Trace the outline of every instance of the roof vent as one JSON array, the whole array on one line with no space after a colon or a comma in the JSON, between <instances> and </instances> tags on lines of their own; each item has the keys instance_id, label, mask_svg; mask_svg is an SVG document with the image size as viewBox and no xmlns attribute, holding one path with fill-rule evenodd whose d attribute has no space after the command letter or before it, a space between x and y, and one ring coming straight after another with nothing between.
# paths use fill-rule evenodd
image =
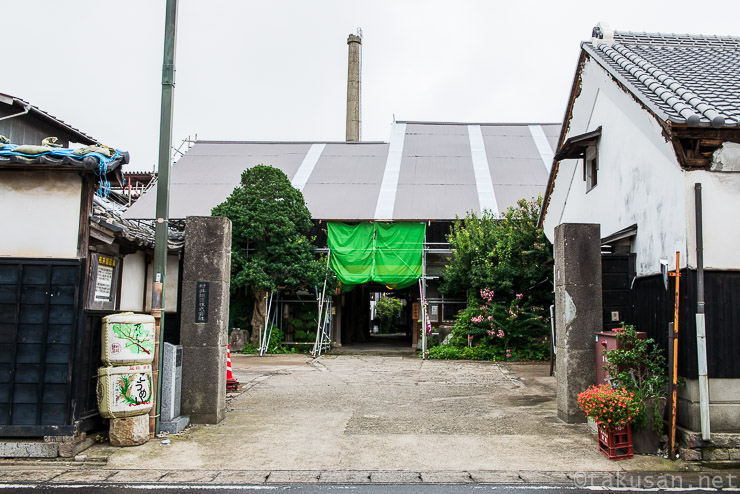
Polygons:
<instances>
[{"instance_id":1,"label":"roof vent","mask_svg":"<svg viewBox=\"0 0 740 494\"><path fill-rule=\"evenodd\" d=\"M596 27L593 28L592 35L592 43L594 47L598 47L601 44L605 44L611 47L614 43L614 30L610 27L608 23L603 22L599 22Z\"/></svg>"}]
</instances>

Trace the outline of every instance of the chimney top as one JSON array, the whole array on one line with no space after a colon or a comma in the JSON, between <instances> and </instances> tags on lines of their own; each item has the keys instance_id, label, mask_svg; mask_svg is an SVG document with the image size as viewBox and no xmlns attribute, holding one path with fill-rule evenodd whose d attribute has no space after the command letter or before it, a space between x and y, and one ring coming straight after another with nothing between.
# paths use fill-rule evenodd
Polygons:
<instances>
[{"instance_id":1,"label":"chimney top","mask_svg":"<svg viewBox=\"0 0 740 494\"><path fill-rule=\"evenodd\" d=\"M348 37L347 42L348 44L352 43L356 43L360 44L362 43L362 39L361 36L352 34L351 33Z\"/></svg>"}]
</instances>

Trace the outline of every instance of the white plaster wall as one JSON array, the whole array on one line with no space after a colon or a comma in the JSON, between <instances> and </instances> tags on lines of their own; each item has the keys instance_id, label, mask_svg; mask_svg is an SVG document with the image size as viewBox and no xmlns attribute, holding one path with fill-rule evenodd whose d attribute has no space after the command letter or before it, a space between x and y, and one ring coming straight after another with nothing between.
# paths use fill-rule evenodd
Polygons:
<instances>
[{"instance_id":1,"label":"white plaster wall","mask_svg":"<svg viewBox=\"0 0 740 494\"><path fill-rule=\"evenodd\" d=\"M636 257L637 276L658 273L660 258L675 259L675 251L681 251L681 265L686 265L686 209L684 175L676 161L672 145L663 138L659 124L633 98L618 87L601 67L589 59L585 64L582 76L582 90L574 105L573 116L566 138L592 131L603 126L599 149L598 185L587 193L583 177L582 160L562 160L544 224L546 234L552 241L555 226L562 223L600 223L602 238L634 224L639 226L633 247Z\"/></svg>"},{"instance_id":2,"label":"white plaster wall","mask_svg":"<svg viewBox=\"0 0 740 494\"><path fill-rule=\"evenodd\" d=\"M139 251L133 254L126 255L123 260L121 280L121 290L120 311L144 312L144 297L147 289L146 284L147 280L146 276L147 270L145 252Z\"/></svg>"},{"instance_id":3,"label":"white plaster wall","mask_svg":"<svg viewBox=\"0 0 740 494\"><path fill-rule=\"evenodd\" d=\"M41 171L29 172L1 171L0 179L0 256L25 257L76 258L80 216L81 192L81 177L74 173L45 172Z\"/></svg>"},{"instance_id":4,"label":"white plaster wall","mask_svg":"<svg viewBox=\"0 0 740 494\"><path fill-rule=\"evenodd\" d=\"M179 255L175 254L167 256L166 281L164 307L166 312L177 312L179 275ZM153 274L153 264L149 263L147 267L146 284L146 312L151 311L151 286Z\"/></svg>"},{"instance_id":5,"label":"white plaster wall","mask_svg":"<svg viewBox=\"0 0 740 494\"><path fill-rule=\"evenodd\" d=\"M715 172L699 170L685 173L685 186L686 208L688 212L688 254L689 264L692 268L696 267L695 214L694 183L702 183L702 208L704 251L704 269L725 269L740 270L740 172Z\"/></svg>"}]
</instances>

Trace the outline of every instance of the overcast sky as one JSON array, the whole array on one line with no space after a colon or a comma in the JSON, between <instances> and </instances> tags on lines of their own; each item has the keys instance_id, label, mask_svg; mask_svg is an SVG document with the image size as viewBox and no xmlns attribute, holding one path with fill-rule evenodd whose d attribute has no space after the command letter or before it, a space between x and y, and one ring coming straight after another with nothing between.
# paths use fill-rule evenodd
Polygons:
<instances>
[{"instance_id":1,"label":"overcast sky","mask_svg":"<svg viewBox=\"0 0 740 494\"><path fill-rule=\"evenodd\" d=\"M577 62L580 41L588 39L598 20L608 22L615 30L740 35L740 0L607 1L381 0L366 1L336 0L179 0L174 127L175 147L188 136L211 140L342 141L345 135L347 56L346 36L362 28L362 140L387 141L394 116L398 120L481 122L561 122ZM4 64L0 72L0 91L28 101L110 146L129 151L133 159L127 170L151 170L157 160L165 0L6 0L2 2Z\"/></svg>"}]
</instances>

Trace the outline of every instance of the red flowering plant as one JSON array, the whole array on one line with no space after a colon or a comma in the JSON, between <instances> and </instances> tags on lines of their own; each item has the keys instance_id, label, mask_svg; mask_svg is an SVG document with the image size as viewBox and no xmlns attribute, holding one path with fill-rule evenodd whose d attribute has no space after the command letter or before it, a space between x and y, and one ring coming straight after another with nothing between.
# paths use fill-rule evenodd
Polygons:
<instances>
[{"instance_id":1,"label":"red flowering plant","mask_svg":"<svg viewBox=\"0 0 740 494\"><path fill-rule=\"evenodd\" d=\"M599 427L611 430L632 424L640 412L640 402L635 398L634 393L629 391L625 388L614 388L606 383L598 386L594 385L578 395L578 404L588 417L594 419Z\"/></svg>"}]
</instances>

